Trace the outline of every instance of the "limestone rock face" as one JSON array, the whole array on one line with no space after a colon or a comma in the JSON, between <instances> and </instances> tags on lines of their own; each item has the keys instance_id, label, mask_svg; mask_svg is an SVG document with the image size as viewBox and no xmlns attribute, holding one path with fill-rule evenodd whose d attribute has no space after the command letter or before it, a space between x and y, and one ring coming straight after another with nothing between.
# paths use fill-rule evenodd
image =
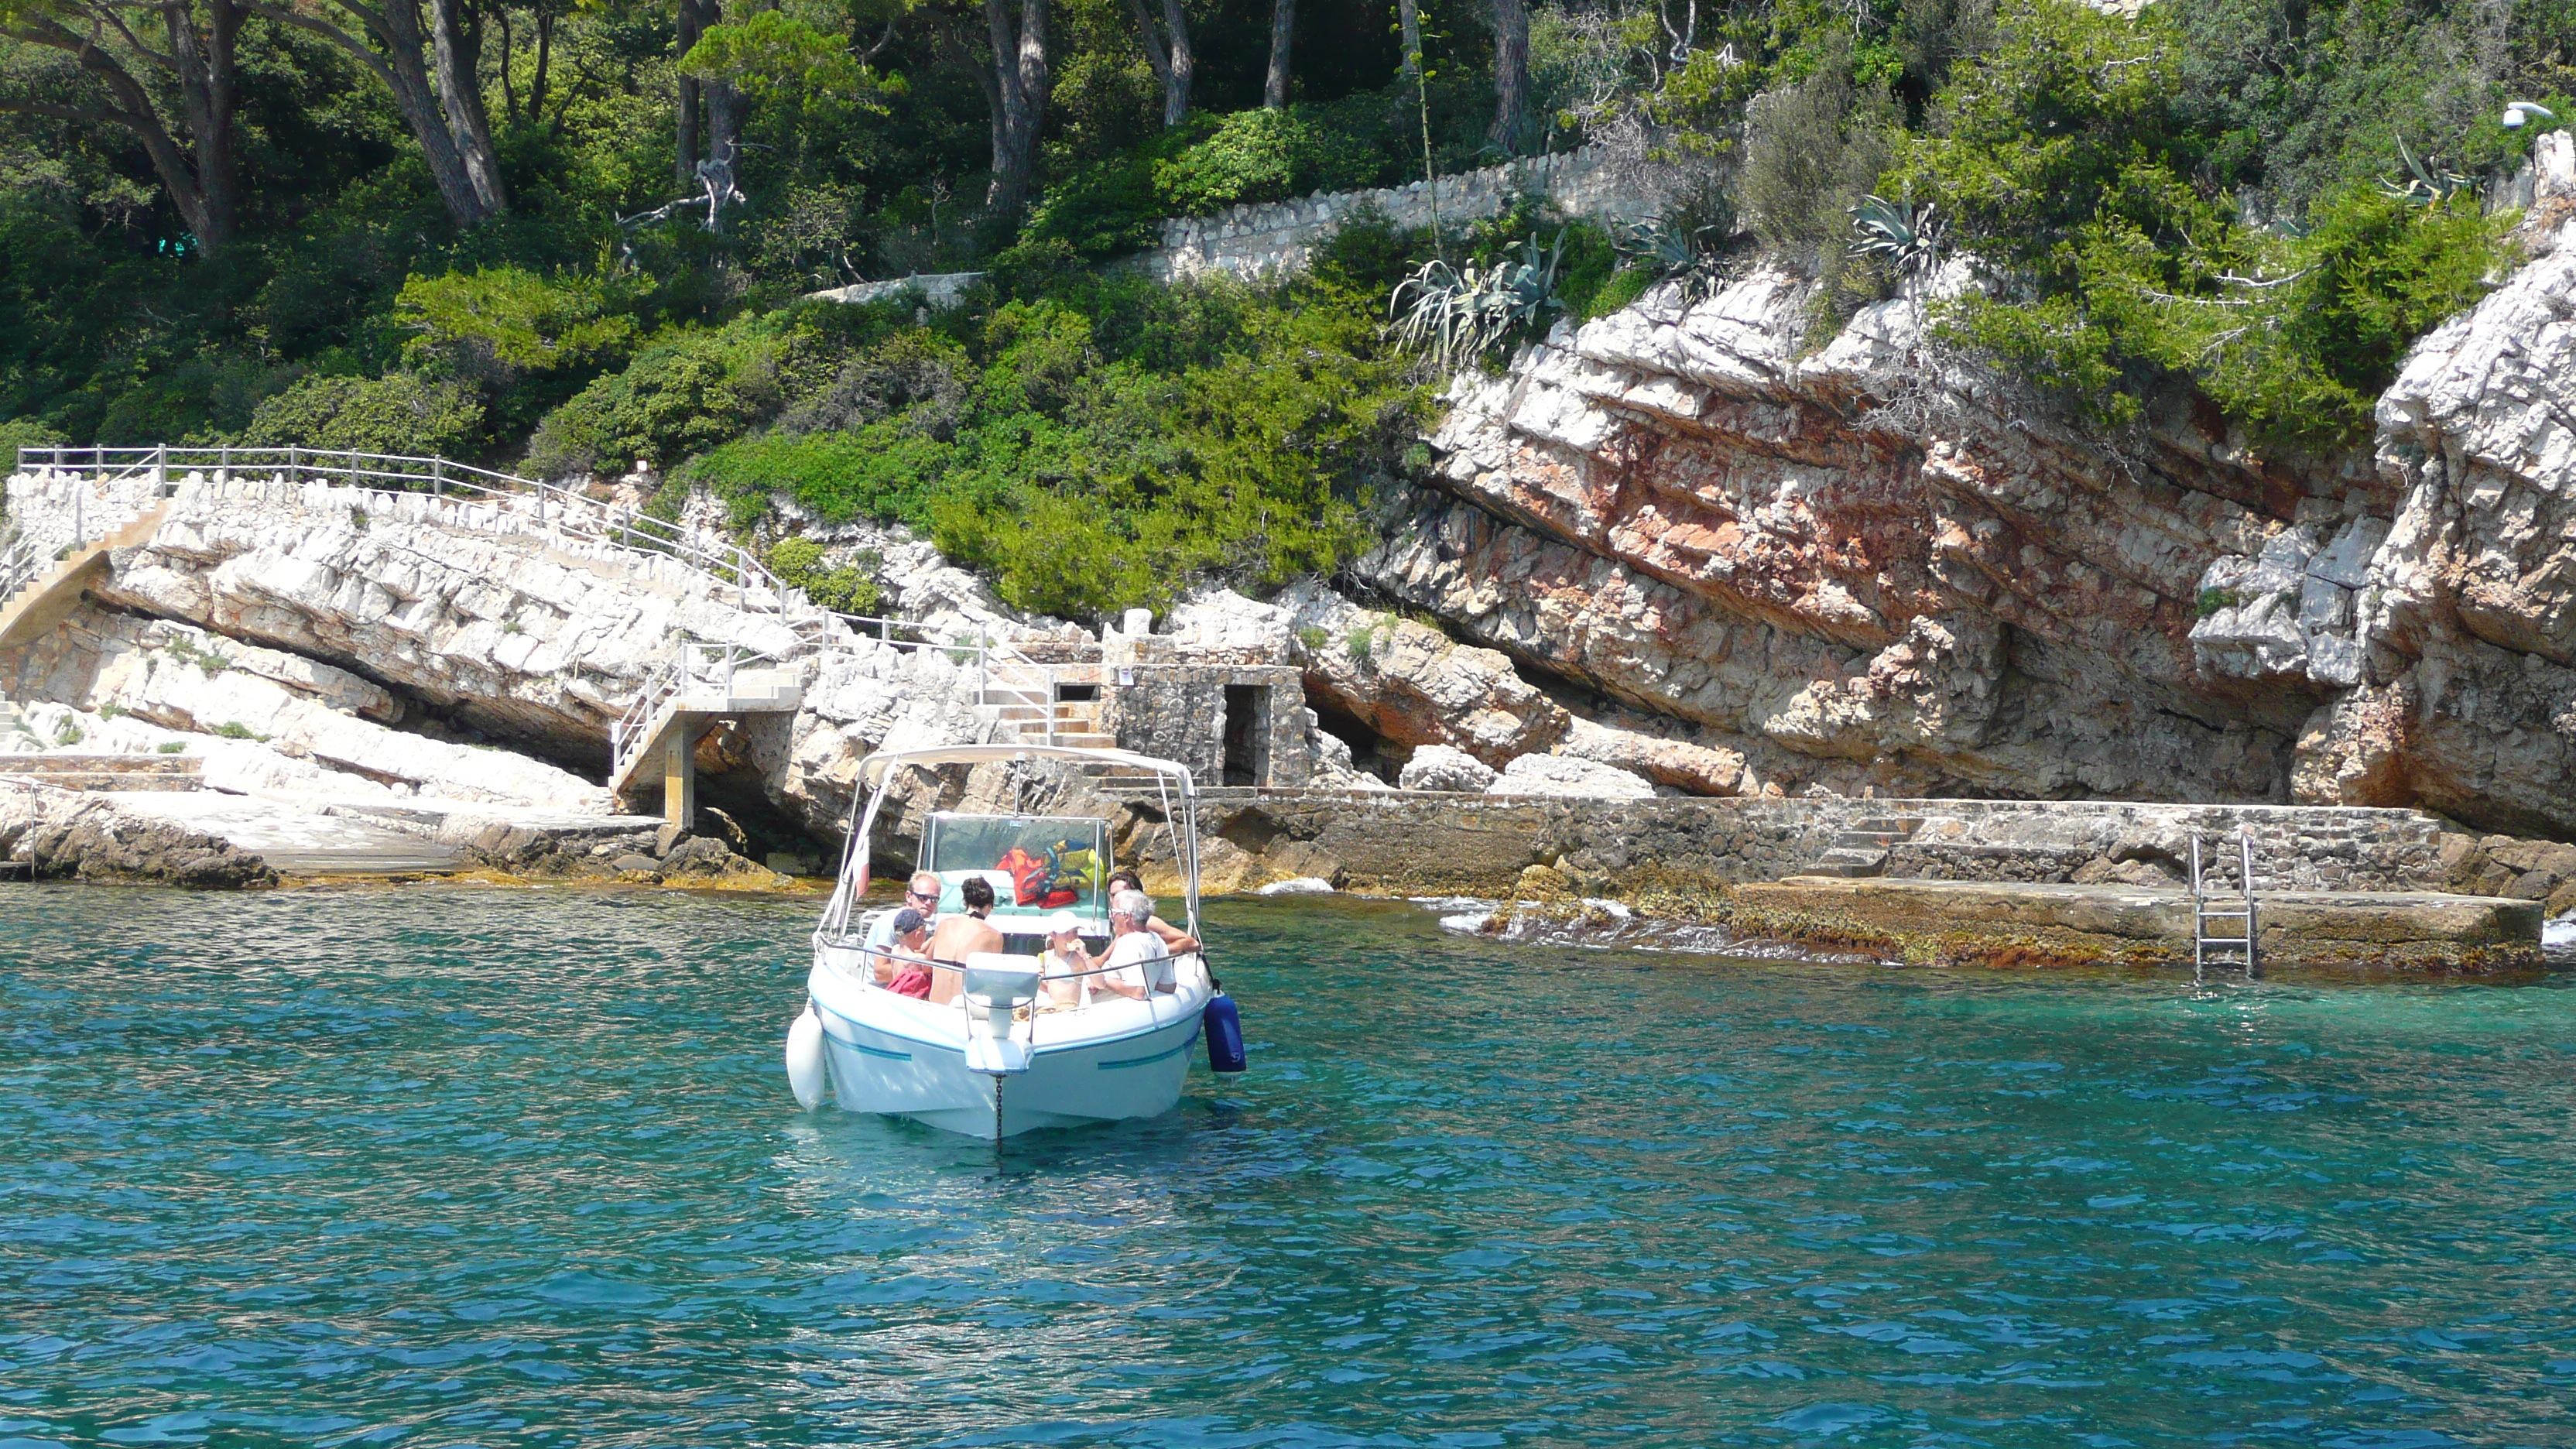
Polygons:
<instances>
[{"instance_id":1,"label":"limestone rock face","mask_svg":"<svg viewBox=\"0 0 2576 1449\"><path fill-rule=\"evenodd\" d=\"M1356 564L1359 582L1536 675L1580 685L1629 717L1579 720L1548 698L1523 703L1484 669L1474 691L1415 687L1419 698L1486 725L1438 734L1387 701L1387 633L1359 660L1341 641L1357 621L1306 605L1325 637L1304 654L1315 691L1340 700L1392 740L1604 760L1693 792L1834 790L1851 793L2422 804L2495 828L2576 832L2576 222L2576 146L2561 132L2536 148L2531 214L2563 230L2531 237L2532 258L2476 308L2423 339L2378 407L2374 444L2331 457L2266 456L2185 395L2152 400L2145 424L2117 437L2076 429L2002 378L1927 341L1928 303L1960 277L1864 310L1835 338L1806 337L1804 283L1758 272L1697 303L1671 289L1522 351L1502 377L1463 376L1451 389L1432 486L1388 498L1389 541ZM1401 667L1444 682L1459 674L1415 648Z\"/></svg>"},{"instance_id":2,"label":"limestone rock face","mask_svg":"<svg viewBox=\"0 0 2576 1449\"><path fill-rule=\"evenodd\" d=\"M180 486L154 539L115 558L113 576L94 591L109 604L188 623L266 648L358 671L476 728L569 752L591 752L643 683L668 662L675 633L774 653L793 640L776 619L742 612L708 582L673 563L657 567L621 550L577 547L533 531L513 532L518 518L496 505L416 494L393 498L356 489L192 477Z\"/></svg>"},{"instance_id":3,"label":"limestone rock face","mask_svg":"<svg viewBox=\"0 0 2576 1449\"><path fill-rule=\"evenodd\" d=\"M1651 798L1656 791L1643 777L1612 766L1566 756L1526 755L1512 760L1487 788L1485 793L1500 795L1538 795L1610 799Z\"/></svg>"},{"instance_id":4,"label":"limestone rock face","mask_svg":"<svg viewBox=\"0 0 2576 1449\"><path fill-rule=\"evenodd\" d=\"M0 693L45 702L27 707L39 727L28 743L76 730L85 749L140 753L168 748L206 758L205 779L220 788L250 793L284 790L339 796L416 797L536 807L582 815L609 814L613 805L605 789L557 767L526 756L405 733L378 721L401 717L403 703L362 677L312 660L216 636L186 624L114 614L83 605L46 636L0 660Z\"/></svg>"},{"instance_id":5,"label":"limestone rock face","mask_svg":"<svg viewBox=\"0 0 2576 1449\"><path fill-rule=\"evenodd\" d=\"M2576 829L2576 410L2576 221L2537 241L2538 255L2468 314L2446 323L2419 343L2377 408L2379 472L2403 500L2353 595L2363 666L2355 688L2311 721L2314 749L2302 748L2302 792L2321 800L2421 802L2478 823L2565 833ZM2576 200L2564 132L2543 140L2539 212L2563 211Z\"/></svg>"},{"instance_id":6,"label":"limestone rock face","mask_svg":"<svg viewBox=\"0 0 2576 1449\"><path fill-rule=\"evenodd\" d=\"M1739 752L1577 718L1556 753L1613 767L1693 795L1732 795L1740 793L1746 778L1744 757Z\"/></svg>"},{"instance_id":7,"label":"limestone rock face","mask_svg":"<svg viewBox=\"0 0 2576 1449\"><path fill-rule=\"evenodd\" d=\"M39 879L73 879L92 884L142 884L218 890L274 886L279 876L258 855L245 852L216 837L169 820L119 810L110 799L73 795L58 791L13 791L0 805L0 853L27 860Z\"/></svg>"},{"instance_id":8,"label":"limestone rock face","mask_svg":"<svg viewBox=\"0 0 2576 1449\"><path fill-rule=\"evenodd\" d=\"M1464 751L1446 745L1426 745L1417 749L1401 770L1400 782L1403 789L1481 793L1494 783L1498 772Z\"/></svg>"},{"instance_id":9,"label":"limestone rock face","mask_svg":"<svg viewBox=\"0 0 2576 1449\"><path fill-rule=\"evenodd\" d=\"M1277 610L1310 697L1322 700L1400 746L1449 745L1497 767L1519 754L1546 751L1569 727L1568 711L1521 678L1511 659L1496 650L1460 644L1430 625L1361 607L1331 590L1308 584L1283 593Z\"/></svg>"},{"instance_id":10,"label":"limestone rock face","mask_svg":"<svg viewBox=\"0 0 2576 1449\"><path fill-rule=\"evenodd\" d=\"M751 760L761 771L767 793L822 839L837 838L848 829L860 762L876 751L983 742L992 727L971 709L975 688L972 668L935 649L910 651L862 646L859 651L800 666L809 672L801 709L790 722L775 716L757 717L745 732ZM926 794L907 792L903 798L930 801L937 791L925 783Z\"/></svg>"}]
</instances>

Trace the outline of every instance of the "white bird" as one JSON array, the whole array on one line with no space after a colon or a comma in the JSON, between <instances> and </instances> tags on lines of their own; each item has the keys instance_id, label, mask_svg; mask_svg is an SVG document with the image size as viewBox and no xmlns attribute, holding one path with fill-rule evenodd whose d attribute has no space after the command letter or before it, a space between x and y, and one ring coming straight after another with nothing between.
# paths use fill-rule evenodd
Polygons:
<instances>
[{"instance_id":1,"label":"white bird","mask_svg":"<svg viewBox=\"0 0 2576 1449\"><path fill-rule=\"evenodd\" d=\"M2543 119L2555 119L2554 113L2544 106L2535 103L2516 101L2505 106L2501 120L2505 128L2521 128L2530 117L2536 116Z\"/></svg>"}]
</instances>

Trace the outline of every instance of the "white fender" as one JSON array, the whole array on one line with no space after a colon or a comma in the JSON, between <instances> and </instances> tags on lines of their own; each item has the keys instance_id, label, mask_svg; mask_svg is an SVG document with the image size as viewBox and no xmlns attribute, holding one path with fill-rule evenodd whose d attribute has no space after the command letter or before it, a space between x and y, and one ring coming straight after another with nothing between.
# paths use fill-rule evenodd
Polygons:
<instances>
[{"instance_id":1,"label":"white fender","mask_svg":"<svg viewBox=\"0 0 2576 1449\"><path fill-rule=\"evenodd\" d=\"M784 1053L786 1070L791 1089L802 1108L811 1111L822 1101L828 1081L823 1045L825 1037L819 1017L809 1001L807 1008L796 1016L787 1033Z\"/></svg>"}]
</instances>

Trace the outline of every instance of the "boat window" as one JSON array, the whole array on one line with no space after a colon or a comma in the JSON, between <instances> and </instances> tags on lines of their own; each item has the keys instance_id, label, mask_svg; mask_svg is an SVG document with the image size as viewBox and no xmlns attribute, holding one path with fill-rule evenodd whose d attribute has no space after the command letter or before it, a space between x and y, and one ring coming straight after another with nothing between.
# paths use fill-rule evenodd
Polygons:
<instances>
[{"instance_id":1,"label":"boat window","mask_svg":"<svg viewBox=\"0 0 2576 1449\"><path fill-rule=\"evenodd\" d=\"M1111 867L1106 821L1075 817L977 816L940 812L929 818L922 860L943 882L940 911L963 910L961 886L966 879L981 874L995 885L996 916L1039 916L1066 909L1090 922L1107 914L1103 885Z\"/></svg>"}]
</instances>

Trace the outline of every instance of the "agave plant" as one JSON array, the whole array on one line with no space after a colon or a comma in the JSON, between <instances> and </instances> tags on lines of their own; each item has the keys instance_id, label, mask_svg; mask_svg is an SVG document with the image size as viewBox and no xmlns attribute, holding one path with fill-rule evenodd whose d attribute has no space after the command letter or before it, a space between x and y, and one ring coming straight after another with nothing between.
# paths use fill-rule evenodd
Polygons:
<instances>
[{"instance_id":1,"label":"agave plant","mask_svg":"<svg viewBox=\"0 0 2576 1449\"><path fill-rule=\"evenodd\" d=\"M1566 234L1560 230L1552 247L1543 256L1535 233L1523 244L1521 260L1505 258L1486 268L1471 262L1457 267L1438 259L1426 263L1394 288L1389 305L1393 333L1402 347L1426 351L1443 367L1457 367L1484 355L1517 331L1533 328L1546 313L1563 307L1554 290Z\"/></svg>"},{"instance_id":2,"label":"agave plant","mask_svg":"<svg viewBox=\"0 0 2576 1449\"><path fill-rule=\"evenodd\" d=\"M2383 179L2380 184L2387 193L2415 205L2424 206L2439 204L2464 191L2474 191L2473 178L2443 166L2429 158L2419 158L2410 151L2400 135L2396 140L2407 174L2403 181Z\"/></svg>"},{"instance_id":3,"label":"agave plant","mask_svg":"<svg viewBox=\"0 0 2576 1449\"><path fill-rule=\"evenodd\" d=\"M1873 194L1849 209L1858 237L1850 249L1853 256L1879 257L1889 261L1900 275L1919 278L1936 268L1945 226L1935 218L1937 203L1894 202Z\"/></svg>"},{"instance_id":4,"label":"agave plant","mask_svg":"<svg viewBox=\"0 0 2576 1449\"><path fill-rule=\"evenodd\" d=\"M1654 270L1658 281L1680 280L1692 298L1711 296L1725 280L1722 253L1709 239L1721 229L1710 225L1686 231L1670 226L1663 217L1649 216L1630 224L1612 225L1613 246L1623 255Z\"/></svg>"}]
</instances>

